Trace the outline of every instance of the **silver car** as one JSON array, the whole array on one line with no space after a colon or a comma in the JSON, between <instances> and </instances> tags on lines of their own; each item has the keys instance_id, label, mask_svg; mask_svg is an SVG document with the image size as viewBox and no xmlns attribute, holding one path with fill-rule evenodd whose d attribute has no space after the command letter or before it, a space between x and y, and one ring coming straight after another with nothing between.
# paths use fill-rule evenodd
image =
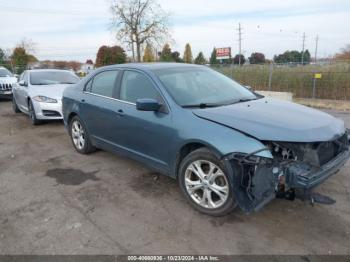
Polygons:
<instances>
[{"instance_id":1,"label":"silver car","mask_svg":"<svg viewBox=\"0 0 350 262\"><path fill-rule=\"evenodd\" d=\"M27 70L21 75L18 84L13 85L13 110L17 113L22 112L29 115L32 123L34 125L40 124L43 120L58 120L62 119L62 98L63 92L67 86L77 83L79 79L74 73L64 70L41 69L39 70Z\"/></svg>"}]
</instances>

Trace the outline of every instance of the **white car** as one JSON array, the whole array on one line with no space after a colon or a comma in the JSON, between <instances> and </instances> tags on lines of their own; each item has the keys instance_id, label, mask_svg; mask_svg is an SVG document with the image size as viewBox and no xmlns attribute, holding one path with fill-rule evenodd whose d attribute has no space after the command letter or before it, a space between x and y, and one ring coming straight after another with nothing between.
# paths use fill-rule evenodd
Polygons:
<instances>
[{"instance_id":1,"label":"white car","mask_svg":"<svg viewBox=\"0 0 350 262\"><path fill-rule=\"evenodd\" d=\"M17 79L10 71L3 67L0 67L0 99L3 98L7 99L12 97L12 87L17 81Z\"/></svg>"},{"instance_id":2,"label":"white car","mask_svg":"<svg viewBox=\"0 0 350 262\"><path fill-rule=\"evenodd\" d=\"M17 113L22 112L29 115L30 118L33 125L39 124L44 120L59 120L63 118L62 113L62 98L63 92L67 87L77 83L79 79L75 74L70 71L64 70L43 69L31 70L24 71L20 78L18 84L13 85L13 110Z\"/></svg>"}]
</instances>

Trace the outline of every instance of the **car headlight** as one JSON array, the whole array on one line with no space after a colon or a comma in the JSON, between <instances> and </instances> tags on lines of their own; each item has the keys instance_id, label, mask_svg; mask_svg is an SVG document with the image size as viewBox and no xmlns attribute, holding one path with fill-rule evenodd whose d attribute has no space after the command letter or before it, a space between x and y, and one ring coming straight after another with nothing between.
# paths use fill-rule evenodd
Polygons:
<instances>
[{"instance_id":1,"label":"car headlight","mask_svg":"<svg viewBox=\"0 0 350 262\"><path fill-rule=\"evenodd\" d=\"M34 100L38 102L51 103L57 103L57 100L55 99L44 96L36 96L32 98L34 99Z\"/></svg>"}]
</instances>

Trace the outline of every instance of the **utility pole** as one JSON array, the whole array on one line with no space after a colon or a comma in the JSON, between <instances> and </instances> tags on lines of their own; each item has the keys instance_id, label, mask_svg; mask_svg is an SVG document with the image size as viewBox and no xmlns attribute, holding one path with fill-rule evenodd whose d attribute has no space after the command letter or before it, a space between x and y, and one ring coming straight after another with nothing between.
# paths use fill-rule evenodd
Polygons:
<instances>
[{"instance_id":1,"label":"utility pole","mask_svg":"<svg viewBox=\"0 0 350 262\"><path fill-rule=\"evenodd\" d=\"M316 41L315 50L315 54L314 61L316 65L317 62L317 57L318 47L319 35L317 34L315 41Z\"/></svg>"},{"instance_id":2,"label":"utility pole","mask_svg":"<svg viewBox=\"0 0 350 262\"><path fill-rule=\"evenodd\" d=\"M239 22L238 32L239 40L238 38L239 44L239 67L241 64L241 60L242 48L241 50L242 46L241 44L242 42L242 30L241 25Z\"/></svg>"},{"instance_id":3,"label":"utility pole","mask_svg":"<svg viewBox=\"0 0 350 262\"><path fill-rule=\"evenodd\" d=\"M305 46L305 42L306 36L304 31L302 38L302 56L301 60L302 59L301 63L302 63L303 66L304 64L304 54Z\"/></svg>"}]
</instances>

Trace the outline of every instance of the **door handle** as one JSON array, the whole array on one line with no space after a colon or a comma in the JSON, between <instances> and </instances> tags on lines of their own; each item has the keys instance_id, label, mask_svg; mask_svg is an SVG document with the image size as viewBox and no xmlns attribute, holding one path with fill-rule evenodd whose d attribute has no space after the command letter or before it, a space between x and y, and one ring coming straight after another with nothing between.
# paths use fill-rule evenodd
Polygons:
<instances>
[{"instance_id":1,"label":"door handle","mask_svg":"<svg viewBox=\"0 0 350 262\"><path fill-rule=\"evenodd\" d=\"M126 115L125 114L123 110L121 109L119 109L116 113L118 114L116 115L122 116Z\"/></svg>"},{"instance_id":2,"label":"door handle","mask_svg":"<svg viewBox=\"0 0 350 262\"><path fill-rule=\"evenodd\" d=\"M80 99L82 100L80 101L84 103L85 101L85 99Z\"/></svg>"}]
</instances>

